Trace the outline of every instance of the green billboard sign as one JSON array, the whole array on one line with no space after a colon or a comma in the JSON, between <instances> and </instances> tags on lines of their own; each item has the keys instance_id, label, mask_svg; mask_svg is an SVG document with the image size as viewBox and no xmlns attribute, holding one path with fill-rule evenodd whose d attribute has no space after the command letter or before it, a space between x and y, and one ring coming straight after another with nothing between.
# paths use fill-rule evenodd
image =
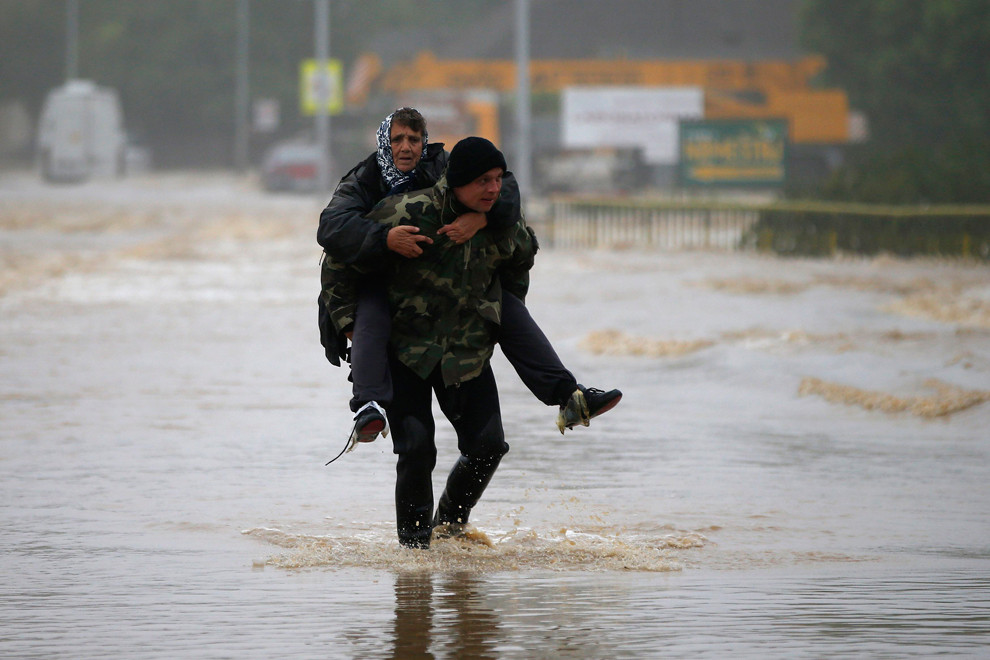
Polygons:
<instances>
[{"instance_id":1,"label":"green billboard sign","mask_svg":"<svg viewBox=\"0 0 990 660\"><path fill-rule=\"evenodd\" d=\"M774 187L783 185L786 180L786 168L788 137L787 120L767 119L763 120L682 120L679 124L679 171L682 184L702 186L745 186Z\"/></svg>"}]
</instances>

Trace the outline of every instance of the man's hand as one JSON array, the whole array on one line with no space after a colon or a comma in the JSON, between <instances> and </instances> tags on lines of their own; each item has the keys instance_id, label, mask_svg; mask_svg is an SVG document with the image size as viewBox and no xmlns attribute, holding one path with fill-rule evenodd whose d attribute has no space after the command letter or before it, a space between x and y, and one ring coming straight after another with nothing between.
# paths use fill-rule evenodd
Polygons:
<instances>
[{"instance_id":1,"label":"man's hand","mask_svg":"<svg viewBox=\"0 0 990 660\"><path fill-rule=\"evenodd\" d=\"M390 229L387 235L386 243L388 248L402 256L408 258L413 258L421 255L423 251L419 244L423 242L429 244L433 242L429 237L416 235L421 230L417 227L408 225L399 225Z\"/></svg>"},{"instance_id":2,"label":"man's hand","mask_svg":"<svg viewBox=\"0 0 990 660\"><path fill-rule=\"evenodd\" d=\"M487 225L487 220L484 213L476 212L470 212L458 216L452 223L443 226L438 230L438 234L445 235L456 244L462 244L468 241L481 229Z\"/></svg>"}]
</instances>

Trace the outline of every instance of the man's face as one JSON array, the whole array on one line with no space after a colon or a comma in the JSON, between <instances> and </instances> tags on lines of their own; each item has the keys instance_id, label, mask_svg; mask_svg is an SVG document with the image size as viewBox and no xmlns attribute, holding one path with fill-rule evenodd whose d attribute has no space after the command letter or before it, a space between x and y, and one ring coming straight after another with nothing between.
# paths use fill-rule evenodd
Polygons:
<instances>
[{"instance_id":1,"label":"man's face","mask_svg":"<svg viewBox=\"0 0 990 660\"><path fill-rule=\"evenodd\" d=\"M490 210L498 198L502 184L503 171L499 166L489 170L471 182L462 186L454 188L454 193L457 199L465 206L477 212L486 212Z\"/></svg>"},{"instance_id":2,"label":"man's face","mask_svg":"<svg viewBox=\"0 0 990 660\"><path fill-rule=\"evenodd\" d=\"M396 168L404 174L412 171L418 164L422 156L423 142L422 133L414 130L402 124L392 123L390 130L390 141L393 157L393 162Z\"/></svg>"}]
</instances>

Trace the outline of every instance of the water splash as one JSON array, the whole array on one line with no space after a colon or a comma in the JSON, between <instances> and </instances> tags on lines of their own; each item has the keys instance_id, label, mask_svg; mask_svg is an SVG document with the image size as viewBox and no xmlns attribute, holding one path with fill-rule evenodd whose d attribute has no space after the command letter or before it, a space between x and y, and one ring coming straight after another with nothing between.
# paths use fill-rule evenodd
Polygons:
<instances>
[{"instance_id":1,"label":"water splash","mask_svg":"<svg viewBox=\"0 0 990 660\"><path fill-rule=\"evenodd\" d=\"M434 538L429 551L405 549L394 540L391 528L382 527L364 533L347 536L315 535L289 532L272 528L257 528L246 530L242 533L288 551L267 559L267 565L288 569L328 567L358 567L401 570L493 572L538 569L554 571L628 571L659 572L680 570L680 566L672 551L702 548L709 541L699 532L678 532L659 537L636 535L623 536L613 531L562 529L550 532L520 527L509 531L482 531L470 526L464 536Z\"/></svg>"}]
</instances>

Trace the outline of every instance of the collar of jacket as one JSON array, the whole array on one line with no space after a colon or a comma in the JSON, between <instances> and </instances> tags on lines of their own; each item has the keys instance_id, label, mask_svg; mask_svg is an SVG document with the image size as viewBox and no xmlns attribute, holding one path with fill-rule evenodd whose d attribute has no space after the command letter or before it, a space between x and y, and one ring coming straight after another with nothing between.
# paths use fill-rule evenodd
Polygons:
<instances>
[{"instance_id":1,"label":"collar of jacket","mask_svg":"<svg viewBox=\"0 0 990 660\"><path fill-rule=\"evenodd\" d=\"M410 191L430 187L440 178L446 166L444 143L428 143L426 154L417 166L412 183L408 189ZM372 152L360 165L361 170L357 174L357 178L362 181L362 186L379 191L379 199L388 192L377 161L377 152Z\"/></svg>"},{"instance_id":2,"label":"collar of jacket","mask_svg":"<svg viewBox=\"0 0 990 660\"><path fill-rule=\"evenodd\" d=\"M440 210L442 224L449 224L462 214L474 212L474 211L459 201L454 193L453 189L448 186L445 174L442 175L434 186L434 198L441 203Z\"/></svg>"}]
</instances>

